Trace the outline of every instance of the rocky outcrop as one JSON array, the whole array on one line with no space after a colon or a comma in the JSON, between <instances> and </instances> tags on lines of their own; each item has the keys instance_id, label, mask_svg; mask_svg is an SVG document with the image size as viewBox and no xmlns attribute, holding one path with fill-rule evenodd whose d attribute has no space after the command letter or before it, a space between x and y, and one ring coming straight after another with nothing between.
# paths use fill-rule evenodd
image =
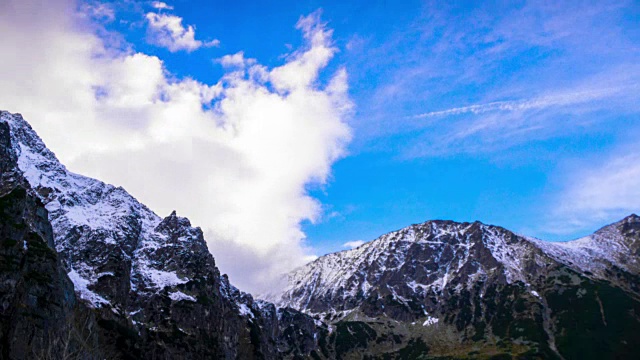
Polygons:
<instances>
[{"instance_id":1,"label":"rocky outcrop","mask_svg":"<svg viewBox=\"0 0 640 360\"><path fill-rule=\"evenodd\" d=\"M174 212L159 223L155 231L165 239L164 246L152 249L143 246L136 254L140 268L134 269L133 284L144 273L154 272L148 287L138 286L130 294L128 313L139 331L143 344L153 344L144 351L153 358L177 359L186 353L192 358L209 358L213 356L232 359L249 359L258 358L273 359L300 354L309 354L314 348L315 323L311 317L297 312L276 309L272 304L255 302L251 295L242 292L230 284L226 275L221 276L206 246L201 229L192 227L188 219L177 216ZM165 273L175 273L178 280L171 286L157 287ZM284 316L290 312L294 312L297 319L293 321ZM285 332L290 326L295 329L292 336Z\"/></svg>"}]
</instances>

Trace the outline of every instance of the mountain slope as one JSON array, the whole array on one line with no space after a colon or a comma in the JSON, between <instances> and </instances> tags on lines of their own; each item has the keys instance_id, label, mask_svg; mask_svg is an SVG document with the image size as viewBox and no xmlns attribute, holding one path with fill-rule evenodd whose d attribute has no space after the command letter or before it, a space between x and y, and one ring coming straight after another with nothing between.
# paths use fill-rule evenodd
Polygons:
<instances>
[{"instance_id":1,"label":"mountain slope","mask_svg":"<svg viewBox=\"0 0 640 360\"><path fill-rule=\"evenodd\" d=\"M460 224L444 221L434 221L410 227L384 235L378 239L354 249L327 255L289 274L289 286L279 300L279 304L307 310L311 313L346 310L360 297L366 297L377 291L383 297L388 295L401 300L406 295L421 294L439 296L445 288L480 279L492 278L502 283L512 283L516 281L526 281L526 274L523 270L524 265L517 255L531 249L531 244L516 237L500 228L486 226L479 223L466 223ZM327 306L334 299L340 307L336 309ZM391 284L398 286L385 286Z\"/></svg>"},{"instance_id":2,"label":"mountain slope","mask_svg":"<svg viewBox=\"0 0 640 360\"><path fill-rule=\"evenodd\" d=\"M0 359L56 359L71 358L96 359L108 358L117 351L99 333L91 330L97 325L91 310L77 300L73 286L54 248L53 233L46 209L16 167L17 157L11 145L9 126L5 123L0 123L0 209Z\"/></svg>"},{"instance_id":3,"label":"mountain slope","mask_svg":"<svg viewBox=\"0 0 640 360\"><path fill-rule=\"evenodd\" d=\"M387 234L355 249L327 255L288 274L288 287L281 293L271 297L279 306L288 306L332 323L337 330L325 340L336 345L336 357L353 355L376 356L383 352L394 354L394 350L405 347L410 351L418 345L425 347L422 351L436 355L462 357L471 353L481 357L507 353L525 358L538 354L540 358L607 358L614 355L629 359L633 351L631 344L640 340L640 305L638 287L638 241L640 218L633 215L602 229L589 238L557 245L519 236L503 228L476 223L457 223L449 221L430 221ZM340 329L361 339L361 346L340 348Z\"/></svg>"},{"instance_id":4,"label":"mountain slope","mask_svg":"<svg viewBox=\"0 0 640 360\"><path fill-rule=\"evenodd\" d=\"M534 239L529 239L544 251L547 255L568 266L591 277L612 282L640 296L640 217L633 214L620 221L601 228L592 235L576 240L565 242L551 242Z\"/></svg>"},{"instance_id":5,"label":"mountain slope","mask_svg":"<svg viewBox=\"0 0 640 360\"><path fill-rule=\"evenodd\" d=\"M17 157L17 167L46 206L53 229L55 247L75 287L76 293L100 314L100 325L117 335L115 340L127 354L140 354L153 359L188 357L193 358L278 358L309 353L314 345L315 322L307 316L259 302L230 285L228 279L220 274L207 248L201 229L192 227L189 221L173 213L162 219L121 188L70 172L65 168L20 115L0 111L0 124L8 124L11 135L11 147Z\"/></svg>"}]
</instances>

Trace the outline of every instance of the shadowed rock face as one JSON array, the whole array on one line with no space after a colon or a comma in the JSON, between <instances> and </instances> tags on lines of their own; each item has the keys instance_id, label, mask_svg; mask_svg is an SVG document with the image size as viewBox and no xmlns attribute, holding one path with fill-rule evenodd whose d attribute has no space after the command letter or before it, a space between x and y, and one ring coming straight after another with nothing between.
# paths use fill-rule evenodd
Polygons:
<instances>
[{"instance_id":1,"label":"shadowed rock face","mask_svg":"<svg viewBox=\"0 0 640 360\"><path fill-rule=\"evenodd\" d=\"M89 359L102 358L109 354L109 349L99 344L99 337L90 332L97 325L89 309L77 302L72 283L68 277L54 248L52 227L48 220L48 213L43 204L30 187L16 167L17 156L11 146L9 128L6 123L0 123L0 216L0 357L4 359L48 359L72 357Z\"/></svg>"}]
</instances>

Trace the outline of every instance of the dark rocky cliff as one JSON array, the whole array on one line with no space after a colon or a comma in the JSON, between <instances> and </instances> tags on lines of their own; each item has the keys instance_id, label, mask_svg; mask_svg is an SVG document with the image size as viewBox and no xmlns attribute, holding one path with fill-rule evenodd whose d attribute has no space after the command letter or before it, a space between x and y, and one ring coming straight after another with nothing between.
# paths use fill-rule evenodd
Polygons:
<instances>
[{"instance_id":1,"label":"dark rocky cliff","mask_svg":"<svg viewBox=\"0 0 640 360\"><path fill-rule=\"evenodd\" d=\"M77 300L73 286L54 248L52 227L48 220L48 213L43 204L16 168L16 155L11 146L9 128L6 123L0 123L0 217L0 357L4 359L99 359L110 355L111 348L102 343L97 333L97 323L91 310Z\"/></svg>"}]
</instances>

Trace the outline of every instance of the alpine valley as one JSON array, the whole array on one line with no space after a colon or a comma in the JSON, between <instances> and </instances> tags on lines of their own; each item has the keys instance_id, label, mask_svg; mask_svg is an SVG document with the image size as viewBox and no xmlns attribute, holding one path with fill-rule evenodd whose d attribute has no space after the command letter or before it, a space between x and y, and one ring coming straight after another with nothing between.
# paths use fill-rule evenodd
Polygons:
<instances>
[{"instance_id":1,"label":"alpine valley","mask_svg":"<svg viewBox=\"0 0 640 360\"><path fill-rule=\"evenodd\" d=\"M163 219L121 188L67 171L20 114L0 113L0 357L6 359L640 359L640 217L633 214L586 237L568 242L549 242L522 236L500 227L475 222L429 221L392 232L354 249L326 255L288 274L285 290L256 298L235 288L218 269L200 230L174 212Z\"/></svg>"}]
</instances>

